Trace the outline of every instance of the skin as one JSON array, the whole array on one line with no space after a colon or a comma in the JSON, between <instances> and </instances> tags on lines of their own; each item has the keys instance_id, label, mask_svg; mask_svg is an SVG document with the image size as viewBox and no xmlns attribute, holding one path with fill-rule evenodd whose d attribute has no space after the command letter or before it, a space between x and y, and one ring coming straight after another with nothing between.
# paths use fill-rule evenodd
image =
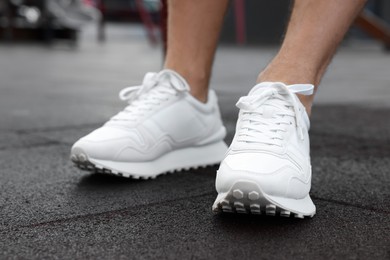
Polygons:
<instances>
[{"instance_id":1,"label":"skin","mask_svg":"<svg viewBox=\"0 0 390 260\"><path fill-rule=\"evenodd\" d=\"M216 49L220 31L223 23L224 17L228 4L228 0L169 0L168 5L168 36L167 45L168 47L164 67L176 71L187 80L191 88L191 94L202 102L206 101L214 56Z\"/></svg>"},{"instance_id":2,"label":"skin","mask_svg":"<svg viewBox=\"0 0 390 260\"><path fill-rule=\"evenodd\" d=\"M276 81L288 84L311 83L317 87L335 53L337 48L351 24L367 0L295 0L291 16L283 43L278 53L266 68L258 74L257 82L268 81ZM187 80L191 88L191 94L202 102L207 101L207 94L214 56L223 20L228 4L228 0L169 0L168 35L168 49L164 67L175 70ZM310 115L314 96L298 96Z\"/></svg>"},{"instance_id":3,"label":"skin","mask_svg":"<svg viewBox=\"0 0 390 260\"><path fill-rule=\"evenodd\" d=\"M278 81L286 84L309 83L314 85L316 91L320 82L340 43L351 24L363 7L366 0L295 0L293 9L287 31L284 41L279 52L271 62L258 76L258 82L267 81ZM313 102L314 95L309 96L298 96L310 115Z\"/></svg>"}]
</instances>

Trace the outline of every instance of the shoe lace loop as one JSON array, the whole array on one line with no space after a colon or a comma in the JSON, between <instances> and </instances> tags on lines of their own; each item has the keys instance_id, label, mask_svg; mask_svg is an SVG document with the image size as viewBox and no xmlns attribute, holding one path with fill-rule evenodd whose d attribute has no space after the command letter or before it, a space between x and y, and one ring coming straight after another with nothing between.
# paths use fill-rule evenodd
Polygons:
<instances>
[{"instance_id":1,"label":"shoe lace loop","mask_svg":"<svg viewBox=\"0 0 390 260\"><path fill-rule=\"evenodd\" d=\"M271 87L263 85L258 85L256 92L251 95L241 97L237 103L236 106L242 110L240 127L238 133L238 142L259 143L281 146L280 142L283 138L282 133L287 131L285 125L291 125L290 117L294 117L297 130L300 139L304 140L304 133L302 124L303 120L299 107L299 101L294 94L311 95L315 86L307 84L286 85L281 83L275 84Z\"/></svg>"},{"instance_id":2,"label":"shoe lace loop","mask_svg":"<svg viewBox=\"0 0 390 260\"><path fill-rule=\"evenodd\" d=\"M126 87L119 92L119 98L123 101L128 101L129 103L136 98L149 90L155 86L158 82L156 79L156 74L158 73L154 73L148 72L150 73L146 73L146 74L141 85L134 86L130 86Z\"/></svg>"},{"instance_id":3,"label":"shoe lace loop","mask_svg":"<svg viewBox=\"0 0 390 260\"><path fill-rule=\"evenodd\" d=\"M188 90L188 87L179 79L172 75L173 72L168 70L164 70L158 73L152 73L150 72L146 74L141 85L135 86L130 86L123 89L119 92L119 98L124 101L127 101L129 105L123 110L113 117L112 116L111 121L133 121L146 113L146 112L151 110L162 102L168 100L171 96Z\"/></svg>"}]
</instances>

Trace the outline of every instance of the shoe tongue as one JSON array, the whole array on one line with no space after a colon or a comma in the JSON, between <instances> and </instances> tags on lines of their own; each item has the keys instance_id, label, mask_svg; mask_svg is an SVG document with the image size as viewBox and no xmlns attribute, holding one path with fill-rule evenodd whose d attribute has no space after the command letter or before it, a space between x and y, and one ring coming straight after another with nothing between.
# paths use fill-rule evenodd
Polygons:
<instances>
[{"instance_id":1,"label":"shoe tongue","mask_svg":"<svg viewBox=\"0 0 390 260\"><path fill-rule=\"evenodd\" d=\"M256 96L263 95L263 94L265 90L269 90L272 88L274 89L279 86L285 86L285 84L280 82L261 82L253 87L250 91L248 95L249 96ZM272 100L268 100L263 103L262 108L264 112L265 115L272 115L276 111L280 109L280 106L276 105ZM288 107L290 106L286 106L286 109L292 109Z\"/></svg>"},{"instance_id":2,"label":"shoe tongue","mask_svg":"<svg viewBox=\"0 0 390 260\"><path fill-rule=\"evenodd\" d=\"M186 80L176 72L172 70L166 69L160 72L157 77L161 85L166 85L171 86L178 90L183 91L189 91L190 89L188 84Z\"/></svg>"},{"instance_id":3,"label":"shoe tongue","mask_svg":"<svg viewBox=\"0 0 390 260\"><path fill-rule=\"evenodd\" d=\"M269 88L271 87L283 85L283 86L286 84L279 82L261 82L253 87L250 91L248 95L249 96L253 95L257 95L264 91L265 88Z\"/></svg>"}]
</instances>

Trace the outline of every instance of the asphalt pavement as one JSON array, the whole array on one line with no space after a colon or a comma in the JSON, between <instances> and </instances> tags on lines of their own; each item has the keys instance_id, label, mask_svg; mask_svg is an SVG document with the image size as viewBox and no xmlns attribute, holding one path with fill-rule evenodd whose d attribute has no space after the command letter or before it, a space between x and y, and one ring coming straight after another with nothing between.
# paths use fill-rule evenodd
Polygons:
<instances>
[{"instance_id":1,"label":"asphalt pavement","mask_svg":"<svg viewBox=\"0 0 390 260\"><path fill-rule=\"evenodd\" d=\"M383 52L378 43L344 43L321 85L311 120L311 143L313 175L311 195L317 207L317 215L311 219L303 219L211 213L211 206L216 196L214 185L216 167L176 173L146 181L82 172L74 167L68 158L71 145L78 139L100 125L124 106L117 98L118 91L125 86L139 84L145 72L159 70L162 62L160 48L149 45L139 29L128 30L122 26L111 26L106 44L95 43L94 34L87 34L76 48L61 42L50 47L34 44L0 44L0 259L260 259L390 259L390 54ZM212 84L218 95L224 122L228 129L227 144L232 140L238 110L233 104L253 86L258 71L265 65L276 51L273 47L245 47L223 46L218 50Z\"/></svg>"}]
</instances>

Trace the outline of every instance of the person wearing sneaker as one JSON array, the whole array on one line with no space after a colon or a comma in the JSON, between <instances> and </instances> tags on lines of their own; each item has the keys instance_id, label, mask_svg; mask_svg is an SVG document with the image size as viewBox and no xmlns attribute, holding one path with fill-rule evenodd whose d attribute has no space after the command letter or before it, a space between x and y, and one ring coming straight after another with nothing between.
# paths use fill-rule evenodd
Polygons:
<instances>
[{"instance_id":1,"label":"person wearing sneaker","mask_svg":"<svg viewBox=\"0 0 390 260\"><path fill-rule=\"evenodd\" d=\"M226 131L222 123L215 93L208 89L214 55L228 0L168 0L168 46L164 69L157 73L147 73L141 85L126 88L120 92L120 98L129 102L127 107L101 127L76 142L71 149L71 160L82 169L93 170L135 178L153 178L166 172L220 163L216 179L216 188L218 195L212 207L213 211L276 215L280 216L313 217L317 210L309 195L311 184L311 170L309 136L311 107L317 87L341 40L366 0L295 0L285 38L277 55L259 75L256 83L248 95L240 98L236 105L240 109L234 138L229 149L223 141Z\"/></svg>"},{"instance_id":2,"label":"person wearing sneaker","mask_svg":"<svg viewBox=\"0 0 390 260\"><path fill-rule=\"evenodd\" d=\"M226 132L221 119L217 102L217 97L211 89L208 94L208 99L206 103L200 102L189 93L190 88L185 80L177 73L169 69L165 69L158 73L147 73L141 86L127 87L120 92L120 98L129 102L128 106L122 111L110 119L106 124L75 143L72 149L71 158L80 168L94 169L127 177L140 178L153 178L160 174L170 171L185 169L216 164L222 160L227 147L223 140Z\"/></svg>"}]
</instances>

